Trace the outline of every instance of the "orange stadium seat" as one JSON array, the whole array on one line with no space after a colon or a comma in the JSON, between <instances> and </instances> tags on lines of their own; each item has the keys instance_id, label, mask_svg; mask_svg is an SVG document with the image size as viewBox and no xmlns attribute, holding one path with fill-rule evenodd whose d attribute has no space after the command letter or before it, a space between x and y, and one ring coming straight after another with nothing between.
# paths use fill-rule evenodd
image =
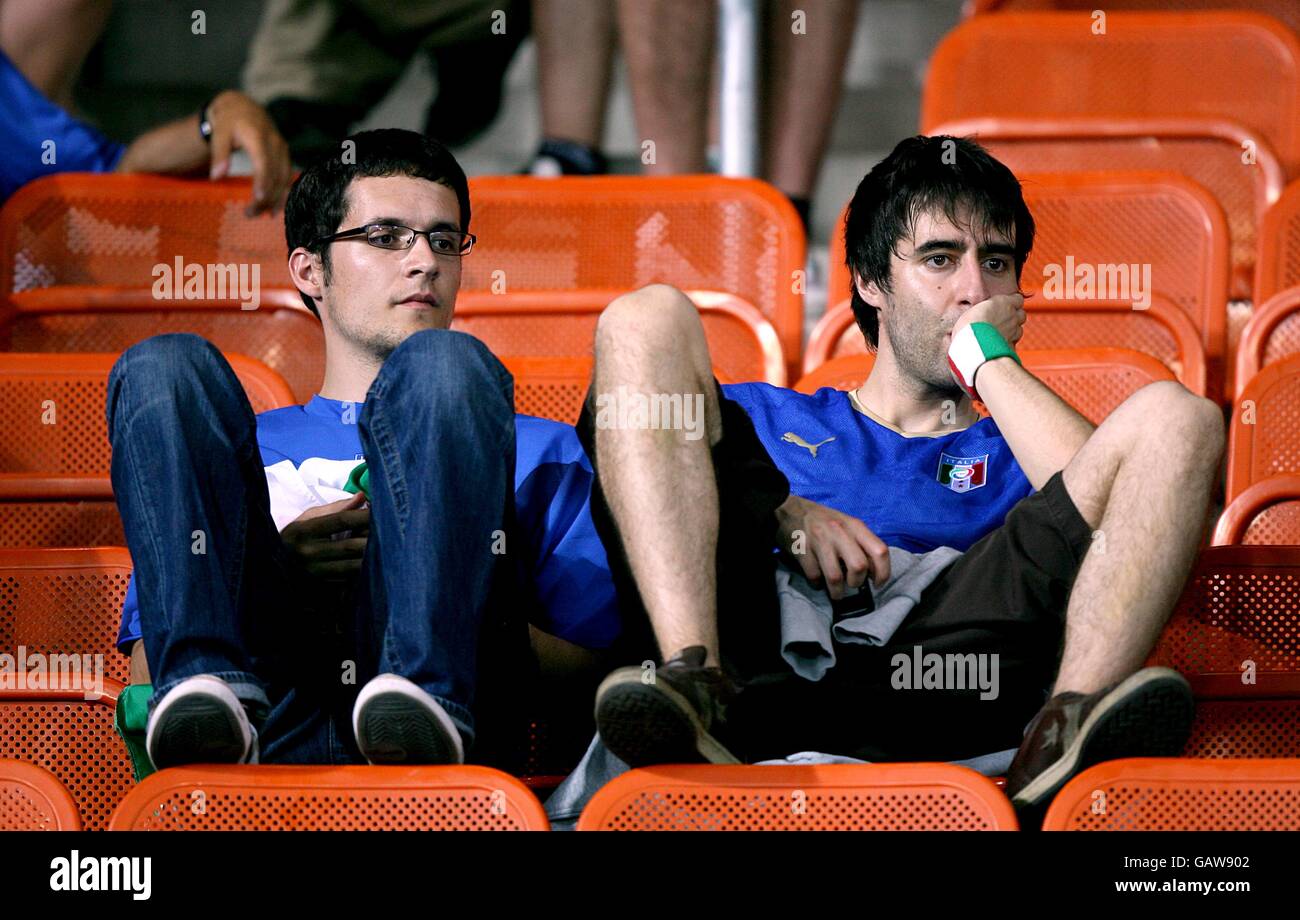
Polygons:
<instances>
[{"instance_id":1,"label":"orange stadium seat","mask_svg":"<svg viewBox=\"0 0 1300 920\"><path fill-rule=\"evenodd\" d=\"M1300 5L1291 0L1116 0L1105 5L1108 10L1164 12L1217 11L1232 9L1266 14L1282 22L1300 35ZM994 12L1059 11L1081 11L1092 12L1096 7L1095 0L964 0L963 13L967 16Z\"/></svg>"},{"instance_id":2,"label":"orange stadium seat","mask_svg":"<svg viewBox=\"0 0 1300 920\"><path fill-rule=\"evenodd\" d=\"M451 327L477 336L496 354L514 356L591 357L598 314L623 291L583 291L567 292L511 293L497 294L475 291L461 293ZM786 383L785 360L775 328L750 304L728 294L706 291L687 291L699 310L713 362L732 382L762 381L780 386Z\"/></svg>"},{"instance_id":3,"label":"orange stadium seat","mask_svg":"<svg viewBox=\"0 0 1300 920\"><path fill-rule=\"evenodd\" d=\"M172 267L178 257L185 264L230 264L256 266L262 292L273 290L295 291L289 276L282 218L265 215L251 219L245 215L252 180L199 181L148 175L62 173L38 179L20 188L0 209L0 296L51 286L96 286L148 291L155 285L155 266Z\"/></svg>"},{"instance_id":4,"label":"orange stadium seat","mask_svg":"<svg viewBox=\"0 0 1300 920\"><path fill-rule=\"evenodd\" d=\"M590 383L592 359L588 357L507 357L501 358L503 364L514 378L516 412L551 419L572 425L577 421Z\"/></svg>"},{"instance_id":5,"label":"orange stadium seat","mask_svg":"<svg viewBox=\"0 0 1300 920\"><path fill-rule=\"evenodd\" d=\"M1243 332L1238 348L1236 379L1238 399L1245 387L1256 375L1262 367L1276 363L1289 356L1300 354L1300 284L1278 293L1256 308Z\"/></svg>"},{"instance_id":6,"label":"orange stadium seat","mask_svg":"<svg viewBox=\"0 0 1300 920\"><path fill-rule=\"evenodd\" d=\"M151 336L164 333L190 332L206 338L224 352L245 354L280 374L289 384L296 403L305 403L318 391L324 376L324 339L320 322L303 306L296 292L268 292L256 311L243 311L237 301L156 301L147 289L66 286L35 289L7 296L0 292L0 351L43 353L58 352L119 352Z\"/></svg>"},{"instance_id":7,"label":"orange stadium seat","mask_svg":"<svg viewBox=\"0 0 1300 920\"><path fill-rule=\"evenodd\" d=\"M1257 260L1254 297L1256 304L1265 302L1286 288L1300 285L1300 179L1286 187L1281 196L1263 216L1259 233L1259 252Z\"/></svg>"},{"instance_id":8,"label":"orange stadium seat","mask_svg":"<svg viewBox=\"0 0 1300 920\"><path fill-rule=\"evenodd\" d=\"M18 761L4 760L0 762L0 831L59 830L82 830L81 817L72 796L53 774L35 765Z\"/></svg>"},{"instance_id":9,"label":"orange stadium seat","mask_svg":"<svg viewBox=\"0 0 1300 920\"><path fill-rule=\"evenodd\" d=\"M1188 679L1197 698L1196 721L1182 756L1211 759L1300 757L1300 546L1219 546L1203 550L1148 663L1176 669Z\"/></svg>"},{"instance_id":10,"label":"orange stadium seat","mask_svg":"<svg viewBox=\"0 0 1300 920\"><path fill-rule=\"evenodd\" d=\"M580 830L1014 830L1019 827L1009 801L993 781L967 768L941 763L898 764L762 766L671 765L630 770L604 785L585 807L576 827Z\"/></svg>"},{"instance_id":11,"label":"orange stadium seat","mask_svg":"<svg viewBox=\"0 0 1300 920\"><path fill-rule=\"evenodd\" d=\"M727 293L754 306L775 327L786 358L793 363L801 352L805 247L802 225L789 201L772 186L756 180L703 176L536 179L529 177L485 177L471 180L472 227L480 242L464 264L462 292L624 291L662 281L686 290Z\"/></svg>"},{"instance_id":12,"label":"orange stadium seat","mask_svg":"<svg viewBox=\"0 0 1300 920\"><path fill-rule=\"evenodd\" d=\"M1124 265L1150 266L1150 288L1185 312L1199 331L1206 356L1208 394L1216 397L1223 384L1226 335L1228 258L1226 226L1221 208L1204 189L1174 173L1108 172L1021 175L1025 197L1036 223L1035 244L1021 277L1025 291L1040 291L1044 300L1049 282L1069 281L1081 266ZM848 300L851 290L842 233L835 233L831 240L828 304L833 307ZM1058 293L1065 299L1076 299L1072 284Z\"/></svg>"},{"instance_id":13,"label":"orange stadium seat","mask_svg":"<svg viewBox=\"0 0 1300 920\"><path fill-rule=\"evenodd\" d=\"M1201 395L1206 393L1205 357L1199 334L1185 314L1163 297L1153 294L1151 306L1145 310L1134 310L1131 303L1123 301L1088 301L1046 300L1039 294L1026 301L1028 317L1023 338L1016 346L1021 349L1124 347L1157 357L1191 390ZM805 354L805 373L812 373L822 363L832 358L866 353L865 338L857 326L850 304L844 303L829 310L814 327Z\"/></svg>"},{"instance_id":14,"label":"orange stadium seat","mask_svg":"<svg viewBox=\"0 0 1300 920\"><path fill-rule=\"evenodd\" d=\"M589 357L567 357L503 356L499 359L515 379L515 403L517 412L572 424L576 423L589 388L593 359ZM735 382L720 369L715 367L714 374L722 384Z\"/></svg>"},{"instance_id":15,"label":"orange stadium seat","mask_svg":"<svg viewBox=\"0 0 1300 920\"><path fill-rule=\"evenodd\" d=\"M1300 830L1300 759L1203 761L1173 758L1141 758L1105 762L1084 771L1064 786L1053 801L1043 821L1043 830L1094 831L1140 831L1185 830L1189 831Z\"/></svg>"},{"instance_id":16,"label":"orange stadium seat","mask_svg":"<svg viewBox=\"0 0 1300 920\"><path fill-rule=\"evenodd\" d=\"M1229 502L1251 485L1272 475L1300 473L1300 354L1264 366L1244 387L1234 405L1229 437L1226 497Z\"/></svg>"},{"instance_id":17,"label":"orange stadium seat","mask_svg":"<svg viewBox=\"0 0 1300 920\"><path fill-rule=\"evenodd\" d=\"M1168 368L1150 356L1126 349L1094 348L1090 349L1026 351L1021 354L1024 366L1094 424L1098 424L1131 394L1151 382L1176 379ZM794 388L800 392L812 393L823 386L848 390L859 386L867 377L874 362L874 356L863 354L830 359L798 382Z\"/></svg>"},{"instance_id":18,"label":"orange stadium seat","mask_svg":"<svg viewBox=\"0 0 1300 920\"><path fill-rule=\"evenodd\" d=\"M1231 265L1230 296L1243 300L1251 299L1258 247L1257 230L1267 209L1280 198L1286 177L1279 160L1265 140L1232 123L1220 120L1181 118L1119 120L1114 118L1028 119L998 117L962 120L934 127L932 135L972 136L1016 174L1109 170L1149 170L1177 172L1208 189L1223 209L1228 223ZM1246 149L1251 151L1252 164L1242 164Z\"/></svg>"},{"instance_id":19,"label":"orange stadium seat","mask_svg":"<svg viewBox=\"0 0 1300 920\"><path fill-rule=\"evenodd\" d=\"M133 780L129 754L113 727L115 703L128 677L128 660L114 649L117 629L131 568L125 548L90 549L0 550L0 647L16 657L14 677L0 686L0 759L14 759L36 764L53 773L71 792L87 829L102 829ZM79 672L66 657L56 668L55 656L89 655L94 681L83 680L85 659ZM38 666L32 656L46 656L46 679L38 686L34 674ZM20 648L28 663L27 670L18 670ZM102 688L99 684L98 664L102 663Z\"/></svg>"},{"instance_id":20,"label":"orange stadium seat","mask_svg":"<svg viewBox=\"0 0 1300 920\"><path fill-rule=\"evenodd\" d=\"M1300 173L1300 38L1283 24L1267 16L1244 12L1154 13L1106 10L1104 26L1088 12L1025 12L972 17L947 34L932 56L923 94L921 124L925 133L944 123L973 117L1066 118L1094 116L1117 118L1202 117L1233 120L1268 141L1292 179Z\"/></svg>"},{"instance_id":21,"label":"orange stadium seat","mask_svg":"<svg viewBox=\"0 0 1300 920\"><path fill-rule=\"evenodd\" d=\"M1300 545L1300 474L1277 474L1259 480L1248 486L1229 502L1219 520L1213 536L1213 544L1218 546L1235 545Z\"/></svg>"},{"instance_id":22,"label":"orange stadium seat","mask_svg":"<svg viewBox=\"0 0 1300 920\"><path fill-rule=\"evenodd\" d=\"M110 454L105 409L108 375L118 355L69 353L43 354L0 354L0 424L9 434L0 450L0 546L119 545L124 542L110 483ZM232 354L226 356L243 385L255 412L293 404L293 395L280 375L247 357Z\"/></svg>"},{"instance_id":23,"label":"orange stadium seat","mask_svg":"<svg viewBox=\"0 0 1300 920\"><path fill-rule=\"evenodd\" d=\"M178 767L155 772L137 785L117 807L109 830L550 830L541 802L518 780L500 771L478 766L290 766L247 765Z\"/></svg>"}]
</instances>

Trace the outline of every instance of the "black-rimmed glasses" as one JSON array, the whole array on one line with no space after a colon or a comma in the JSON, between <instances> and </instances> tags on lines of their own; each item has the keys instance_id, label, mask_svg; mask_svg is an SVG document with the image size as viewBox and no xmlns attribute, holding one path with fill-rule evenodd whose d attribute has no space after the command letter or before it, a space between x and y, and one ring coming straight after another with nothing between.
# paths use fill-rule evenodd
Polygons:
<instances>
[{"instance_id":1,"label":"black-rimmed glasses","mask_svg":"<svg viewBox=\"0 0 1300 920\"><path fill-rule=\"evenodd\" d=\"M413 245L417 236L427 236L432 251L437 255L462 256L470 253L477 239L473 234L449 230L420 231L409 227L393 224L371 224L317 239L313 247L345 239L362 239L370 245L378 248L390 250L407 250Z\"/></svg>"}]
</instances>

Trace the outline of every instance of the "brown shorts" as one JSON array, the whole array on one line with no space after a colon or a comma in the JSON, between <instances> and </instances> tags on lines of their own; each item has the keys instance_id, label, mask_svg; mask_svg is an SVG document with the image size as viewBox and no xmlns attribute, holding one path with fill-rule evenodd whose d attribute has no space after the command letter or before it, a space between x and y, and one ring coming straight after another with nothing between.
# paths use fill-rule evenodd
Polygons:
<instances>
[{"instance_id":1,"label":"brown shorts","mask_svg":"<svg viewBox=\"0 0 1300 920\"><path fill-rule=\"evenodd\" d=\"M784 479L750 458L764 450L745 411L719 392L723 435L712 451L721 515L717 564L719 644L724 663L746 687L729 709L720 739L746 761L781 757L799 751L818 751L880 761L959 759L1019 746L1023 729L1044 701L1057 669L1070 591L1092 532L1070 498L1060 473L1012 509L1002 526L985 535L938 576L885 647L836 644L837 663L820 682L796 676L781 656L779 610L774 582L775 510L788 494ZM629 663L660 656L601 489L598 469L592 492L592 515L609 557L624 625L617 656ZM576 428L594 466L595 419L590 396ZM943 687L924 676L938 654L946 665Z\"/></svg>"}]
</instances>

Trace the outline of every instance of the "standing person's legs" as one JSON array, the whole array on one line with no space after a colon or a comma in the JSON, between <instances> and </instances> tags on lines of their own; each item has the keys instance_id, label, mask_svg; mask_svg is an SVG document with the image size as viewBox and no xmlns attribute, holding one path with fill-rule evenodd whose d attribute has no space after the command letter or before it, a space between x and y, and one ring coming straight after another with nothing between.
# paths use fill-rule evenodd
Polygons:
<instances>
[{"instance_id":1,"label":"standing person's legs","mask_svg":"<svg viewBox=\"0 0 1300 920\"><path fill-rule=\"evenodd\" d=\"M523 551L513 530L515 443L513 382L508 372L479 340L455 331L427 330L412 335L392 352L372 385L359 419L361 440L370 471L372 524L363 567L364 593L358 626L359 675L367 682L357 701L353 722L361 752L374 762L458 762L475 739L480 688L495 693L503 679L521 684L531 679L526 622L512 590ZM492 652L489 671L481 669L483 651Z\"/></svg>"},{"instance_id":2,"label":"standing person's legs","mask_svg":"<svg viewBox=\"0 0 1300 920\"><path fill-rule=\"evenodd\" d=\"M606 172L606 162L600 152L603 138L611 67L616 38L613 0L532 0L533 26L537 46L543 140L534 163L535 174L543 157L552 159L562 174L594 174Z\"/></svg>"},{"instance_id":3,"label":"standing person's legs","mask_svg":"<svg viewBox=\"0 0 1300 920\"><path fill-rule=\"evenodd\" d=\"M154 337L128 349L113 367L108 383L107 416L112 452L111 477L134 565L142 635L155 686L150 727L151 755L160 766L183 762L240 760L255 755L257 742L244 710L257 722L274 709L282 726L306 720L316 707L286 698L290 692L276 677L296 642L293 586L302 580L273 523L253 412L234 372L215 346L194 335L174 334ZM300 740L323 758L318 731L313 730ZM262 740L280 732L268 723Z\"/></svg>"},{"instance_id":4,"label":"standing person's legs","mask_svg":"<svg viewBox=\"0 0 1300 920\"><path fill-rule=\"evenodd\" d=\"M654 142L654 162L644 164L644 171L651 176L706 172L707 127L716 19L715 3L696 0L618 0L619 35L630 77L640 140Z\"/></svg>"},{"instance_id":5,"label":"standing person's legs","mask_svg":"<svg viewBox=\"0 0 1300 920\"><path fill-rule=\"evenodd\" d=\"M807 226L809 205L837 111L844 69L852 42L859 4L858 0L778 0L768 12L764 142L764 177L792 200Z\"/></svg>"}]
</instances>

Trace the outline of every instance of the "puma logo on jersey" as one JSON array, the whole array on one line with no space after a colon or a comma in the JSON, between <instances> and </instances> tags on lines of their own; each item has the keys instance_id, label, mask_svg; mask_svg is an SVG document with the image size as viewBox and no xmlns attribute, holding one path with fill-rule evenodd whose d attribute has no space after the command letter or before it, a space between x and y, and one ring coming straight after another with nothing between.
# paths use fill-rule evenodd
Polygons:
<instances>
[{"instance_id":1,"label":"puma logo on jersey","mask_svg":"<svg viewBox=\"0 0 1300 920\"><path fill-rule=\"evenodd\" d=\"M823 445L831 441L837 440L834 436L828 438L816 444L810 444L800 436L792 432L786 432L781 439L784 442L791 443L804 448L808 450L814 459L817 457L818 449Z\"/></svg>"}]
</instances>

